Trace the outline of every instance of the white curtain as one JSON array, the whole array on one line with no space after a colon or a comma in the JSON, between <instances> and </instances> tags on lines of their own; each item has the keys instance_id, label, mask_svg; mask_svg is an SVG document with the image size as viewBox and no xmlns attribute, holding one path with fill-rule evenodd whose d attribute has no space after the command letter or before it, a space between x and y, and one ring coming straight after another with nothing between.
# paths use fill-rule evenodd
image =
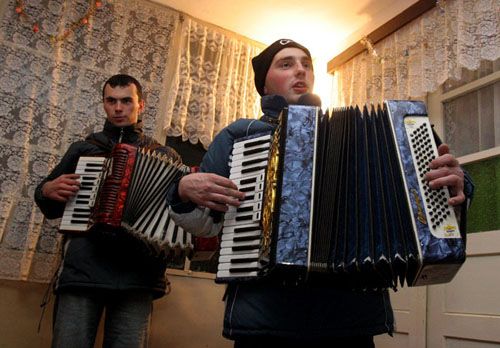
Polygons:
<instances>
[{"instance_id":1,"label":"white curtain","mask_svg":"<svg viewBox=\"0 0 500 348\"><path fill-rule=\"evenodd\" d=\"M58 45L52 45L49 35L56 35L76 22L88 11L89 0L32 0L24 2L32 20L20 20L15 12L16 0L0 1L0 167L0 279L16 279L45 282L51 278L58 260L61 236L57 232L59 220L45 220L32 199L35 187L57 163L71 143L84 137L88 133L101 130L105 119L102 104L101 89L106 79L116 73L127 73L137 78L145 89L146 110L143 115L146 133L162 141L164 132L174 135L180 134L194 142L199 138L206 146L218 130L237 117L254 117L258 114L254 106L257 100L253 86L253 77L249 63L257 48L241 39L228 38L221 30L210 29L205 25L183 17L177 11L143 0L124 0L102 1L103 5L89 21L89 25L78 28ZM35 19L41 28L37 34L31 30ZM175 103L168 106L171 99Z\"/></svg>"},{"instance_id":2,"label":"white curtain","mask_svg":"<svg viewBox=\"0 0 500 348\"><path fill-rule=\"evenodd\" d=\"M462 69L477 70L483 60L494 61L500 57L500 0L442 0L432 9L386 38L374 45L376 54L366 51L339 67L335 72L337 83L338 100L335 104L341 106L356 104L361 105L367 102L379 103L385 99L423 99L428 92L433 92L448 79L461 79Z\"/></svg>"},{"instance_id":3,"label":"white curtain","mask_svg":"<svg viewBox=\"0 0 500 348\"><path fill-rule=\"evenodd\" d=\"M251 58L258 54L262 46L229 35L186 17L182 22L181 33L177 46L177 58L173 65L175 78L168 89L170 93L166 108L167 112L163 125L168 136L182 136L183 141L188 140L194 144L199 141L206 147L210 144L216 134L228 124L240 118L256 118L260 113L260 98L254 87Z\"/></svg>"}]
</instances>

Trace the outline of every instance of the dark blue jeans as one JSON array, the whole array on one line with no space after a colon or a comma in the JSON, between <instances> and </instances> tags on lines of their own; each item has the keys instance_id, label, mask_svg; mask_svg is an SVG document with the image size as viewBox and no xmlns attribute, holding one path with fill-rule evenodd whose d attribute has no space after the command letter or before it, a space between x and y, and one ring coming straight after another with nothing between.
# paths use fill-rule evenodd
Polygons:
<instances>
[{"instance_id":1,"label":"dark blue jeans","mask_svg":"<svg viewBox=\"0 0 500 348\"><path fill-rule=\"evenodd\" d=\"M54 310L54 320L52 348L93 348L99 323L104 311L105 315L103 348L118 348L123 347L132 348L147 347L148 343L153 296L150 291L114 291L90 289L79 289L59 293L56 298Z\"/></svg>"}]
</instances>

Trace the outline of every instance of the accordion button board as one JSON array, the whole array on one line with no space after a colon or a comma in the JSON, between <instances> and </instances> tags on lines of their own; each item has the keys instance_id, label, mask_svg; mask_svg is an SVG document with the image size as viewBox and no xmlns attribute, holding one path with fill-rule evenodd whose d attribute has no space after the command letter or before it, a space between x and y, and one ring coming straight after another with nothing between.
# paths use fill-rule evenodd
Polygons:
<instances>
[{"instance_id":1,"label":"accordion button board","mask_svg":"<svg viewBox=\"0 0 500 348\"><path fill-rule=\"evenodd\" d=\"M418 180L418 185L424 200L423 204L426 217L425 221L429 221L430 232L437 238L460 238L457 223L452 207L448 203L450 196L448 190L443 188L439 189L431 189L428 183L424 178L425 174L429 171L429 163L436 158L438 154L435 143L432 138L432 130L429 122L428 117L410 116L405 118L404 124L412 155L415 162L415 168Z\"/></svg>"}]
</instances>

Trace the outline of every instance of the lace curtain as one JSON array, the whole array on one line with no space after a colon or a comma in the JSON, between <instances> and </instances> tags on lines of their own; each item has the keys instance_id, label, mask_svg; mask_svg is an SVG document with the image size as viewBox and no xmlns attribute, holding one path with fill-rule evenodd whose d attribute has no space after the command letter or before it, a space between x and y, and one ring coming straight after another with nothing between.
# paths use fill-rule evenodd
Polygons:
<instances>
[{"instance_id":1,"label":"lace curtain","mask_svg":"<svg viewBox=\"0 0 500 348\"><path fill-rule=\"evenodd\" d=\"M434 91L448 79L461 79L462 69L477 70L482 60L494 61L500 57L500 0L448 0L441 1L432 9L373 46L376 54L366 51L339 67L335 72L337 79L338 105L362 105L367 102L378 103L385 99L423 99L428 92Z\"/></svg>"},{"instance_id":2,"label":"lace curtain","mask_svg":"<svg viewBox=\"0 0 500 348\"><path fill-rule=\"evenodd\" d=\"M239 118L256 118L260 113L260 98L254 87L251 59L260 52L260 46L234 38L225 35L219 31L210 28L191 19L187 18L182 21L181 34L179 39L176 60L173 65L175 79L171 81L169 100L166 108L167 114L163 124L168 136L181 136L184 141L188 140L194 144L200 141L206 149L214 137L225 126Z\"/></svg>"},{"instance_id":3,"label":"lace curtain","mask_svg":"<svg viewBox=\"0 0 500 348\"><path fill-rule=\"evenodd\" d=\"M2 123L0 130L0 258L0 278L39 281L48 281L52 275L59 257L60 236L57 232L58 220L45 220L33 201L33 193L36 186L57 163L70 144L91 132L101 130L105 119L101 98L102 83L114 73L127 73L139 79L145 88L146 109L143 115L146 132L161 141L164 133L168 130L170 134L185 134L190 140L201 139L207 145L214 133L235 116L250 116L250 112L241 98L249 98L253 103L257 97L248 92L253 78L249 71L248 60L254 49L191 20L180 21L182 17L177 11L143 0L121 0L105 1L86 26L78 29L59 45L52 45L49 35L56 35L76 21L88 10L88 0L25 0L27 14L38 21L40 32L33 34L31 22L19 20L15 12L16 0L0 2L0 115ZM191 31L189 44L180 52L177 47L183 42L181 35L188 23ZM166 112L171 95L172 81L177 81L175 104ZM190 54L189 69L184 61L187 48ZM214 119L202 115L208 109L213 110ZM244 85L247 94L236 90ZM177 78L173 76L177 71L182 75ZM177 116L177 110L183 111L182 116Z\"/></svg>"}]
</instances>

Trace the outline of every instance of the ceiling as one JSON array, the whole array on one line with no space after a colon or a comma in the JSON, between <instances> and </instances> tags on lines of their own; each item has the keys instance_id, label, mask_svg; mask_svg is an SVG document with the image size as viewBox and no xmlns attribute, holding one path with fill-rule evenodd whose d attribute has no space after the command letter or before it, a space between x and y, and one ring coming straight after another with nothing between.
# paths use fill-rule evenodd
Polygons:
<instances>
[{"instance_id":1,"label":"ceiling","mask_svg":"<svg viewBox=\"0 0 500 348\"><path fill-rule=\"evenodd\" d=\"M327 73L327 62L355 43L408 8L419 0L150 0L175 9L196 18L231 31L267 45L281 38L289 38L301 43L309 49L312 55L315 73L314 93L318 94L325 105L330 105L334 95L334 77Z\"/></svg>"},{"instance_id":2,"label":"ceiling","mask_svg":"<svg viewBox=\"0 0 500 348\"><path fill-rule=\"evenodd\" d=\"M151 0L186 13L191 16L216 25L267 45L281 38L291 38L301 43L310 49L312 56L323 65L339 53L416 2L417 0L266 0L249 0L245 1L229 0Z\"/></svg>"}]
</instances>

